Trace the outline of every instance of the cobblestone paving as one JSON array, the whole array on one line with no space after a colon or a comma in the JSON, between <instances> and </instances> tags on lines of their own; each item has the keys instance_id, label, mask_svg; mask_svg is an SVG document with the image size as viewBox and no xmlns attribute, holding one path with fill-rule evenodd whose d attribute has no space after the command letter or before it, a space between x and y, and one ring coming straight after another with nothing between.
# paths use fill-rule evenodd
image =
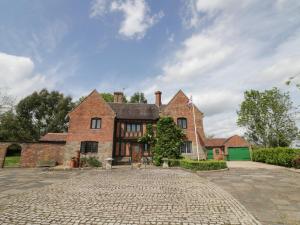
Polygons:
<instances>
[{"instance_id":1,"label":"cobblestone paving","mask_svg":"<svg viewBox=\"0 0 300 225\"><path fill-rule=\"evenodd\" d=\"M213 184L193 173L177 170L147 169L124 169L120 170L116 169L111 171L96 170L88 171L76 177L71 178L63 182L28 191L0 199L0 224L104 224L108 225L123 224L147 224L194 225L198 224L207 225L230 225L254 225L259 224L247 210L231 196Z\"/></svg>"},{"instance_id":2,"label":"cobblestone paving","mask_svg":"<svg viewBox=\"0 0 300 225\"><path fill-rule=\"evenodd\" d=\"M300 225L300 173L293 172L283 168L266 165L259 165L256 163L251 164L251 162L235 162L233 168L229 162L230 171L208 172L199 173L200 177L208 179L232 195L250 211L263 225ZM237 168L238 164L240 164L240 168ZM247 163L250 166L247 168Z\"/></svg>"}]
</instances>

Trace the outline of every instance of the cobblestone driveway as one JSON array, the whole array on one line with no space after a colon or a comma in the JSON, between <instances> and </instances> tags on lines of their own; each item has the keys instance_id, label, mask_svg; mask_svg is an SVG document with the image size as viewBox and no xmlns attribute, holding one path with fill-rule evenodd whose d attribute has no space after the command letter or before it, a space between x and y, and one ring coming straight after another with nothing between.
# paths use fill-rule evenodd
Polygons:
<instances>
[{"instance_id":1,"label":"cobblestone driveway","mask_svg":"<svg viewBox=\"0 0 300 225\"><path fill-rule=\"evenodd\" d=\"M259 224L246 210L243 206L227 193L206 180L192 173L179 170L143 169L139 170L120 169L109 171L98 170L88 171L76 177L71 178L63 182L28 191L0 199L0 224L106 224L110 225L115 224L223 224L235 224L252 225Z\"/></svg>"}]
</instances>

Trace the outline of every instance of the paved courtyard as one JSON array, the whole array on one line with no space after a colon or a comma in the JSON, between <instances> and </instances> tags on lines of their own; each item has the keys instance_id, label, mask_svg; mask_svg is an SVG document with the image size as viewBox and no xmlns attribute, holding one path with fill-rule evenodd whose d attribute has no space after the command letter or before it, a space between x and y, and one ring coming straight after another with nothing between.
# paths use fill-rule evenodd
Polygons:
<instances>
[{"instance_id":1,"label":"paved courtyard","mask_svg":"<svg viewBox=\"0 0 300 225\"><path fill-rule=\"evenodd\" d=\"M292 172L285 168L260 163L248 162L229 162L230 171L216 172L210 172L200 173L199 177L206 178L231 194L240 202L264 225L300 225L300 173Z\"/></svg>"},{"instance_id":2,"label":"paved courtyard","mask_svg":"<svg viewBox=\"0 0 300 225\"><path fill-rule=\"evenodd\" d=\"M237 201L230 195L215 185L193 173L175 169L166 170L158 169L129 169L123 168L110 171L100 170L91 170L82 172L73 176L68 175L69 179L64 180L52 179L53 184L46 185L41 187L33 187L18 193L2 196L0 200L0 224L110 224L182 224L204 224L209 225L216 224L252 225L259 224L249 212ZM5 177L6 172L0 171L1 179ZM56 172L52 172L55 178ZM32 180L32 184L37 182Z\"/></svg>"}]
</instances>

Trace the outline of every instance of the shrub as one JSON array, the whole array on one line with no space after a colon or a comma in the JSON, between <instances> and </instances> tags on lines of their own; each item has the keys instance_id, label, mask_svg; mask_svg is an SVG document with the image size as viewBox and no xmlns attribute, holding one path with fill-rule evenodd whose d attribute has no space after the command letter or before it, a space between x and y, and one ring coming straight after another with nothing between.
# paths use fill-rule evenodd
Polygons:
<instances>
[{"instance_id":1,"label":"shrub","mask_svg":"<svg viewBox=\"0 0 300 225\"><path fill-rule=\"evenodd\" d=\"M102 165L102 163L95 157L90 157L86 158L82 158L80 159L81 167L101 167Z\"/></svg>"},{"instance_id":2,"label":"shrub","mask_svg":"<svg viewBox=\"0 0 300 225\"><path fill-rule=\"evenodd\" d=\"M187 169L196 170L194 171L203 170L214 170L223 169L227 168L227 165L225 161L209 160L197 161L193 160L183 159L184 160L180 160L180 167Z\"/></svg>"},{"instance_id":3,"label":"shrub","mask_svg":"<svg viewBox=\"0 0 300 225\"><path fill-rule=\"evenodd\" d=\"M172 167L179 167L180 165L180 160L178 159L169 159L168 163L169 161L169 166Z\"/></svg>"},{"instance_id":4,"label":"shrub","mask_svg":"<svg viewBox=\"0 0 300 225\"><path fill-rule=\"evenodd\" d=\"M179 158L181 155L180 147L182 146L184 137L185 136L182 130L182 129L179 128L171 117L164 117L160 118L157 124L156 136L156 140L157 140L153 149L153 160L155 165L161 165L162 161L161 162L162 158L166 158L173 159Z\"/></svg>"},{"instance_id":5,"label":"shrub","mask_svg":"<svg viewBox=\"0 0 300 225\"><path fill-rule=\"evenodd\" d=\"M296 149L286 148L278 147L280 148L266 148L254 150L252 152L252 159L253 161L266 163L276 165L288 167L292 167L293 165L293 160L298 156L300 156L300 150Z\"/></svg>"},{"instance_id":6,"label":"shrub","mask_svg":"<svg viewBox=\"0 0 300 225\"><path fill-rule=\"evenodd\" d=\"M296 157L294 160L293 158L292 165L293 167L297 169L300 169L300 156Z\"/></svg>"}]
</instances>

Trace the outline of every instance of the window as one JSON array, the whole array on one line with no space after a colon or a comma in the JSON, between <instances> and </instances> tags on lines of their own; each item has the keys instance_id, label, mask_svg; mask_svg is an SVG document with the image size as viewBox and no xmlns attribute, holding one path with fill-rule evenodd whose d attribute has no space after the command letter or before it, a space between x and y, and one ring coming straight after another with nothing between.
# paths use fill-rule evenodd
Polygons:
<instances>
[{"instance_id":1,"label":"window","mask_svg":"<svg viewBox=\"0 0 300 225\"><path fill-rule=\"evenodd\" d=\"M181 146L180 151L181 149L181 153L191 153L192 149L192 142L191 141L188 141L184 142L185 143Z\"/></svg>"},{"instance_id":2,"label":"window","mask_svg":"<svg viewBox=\"0 0 300 225\"><path fill-rule=\"evenodd\" d=\"M97 153L98 151L98 142L92 141L85 141L81 142L81 144L80 153L84 154L91 153Z\"/></svg>"},{"instance_id":3,"label":"window","mask_svg":"<svg viewBox=\"0 0 300 225\"><path fill-rule=\"evenodd\" d=\"M140 132L141 130L141 124L134 124L128 123L126 126L126 131L129 132Z\"/></svg>"},{"instance_id":4,"label":"window","mask_svg":"<svg viewBox=\"0 0 300 225\"><path fill-rule=\"evenodd\" d=\"M187 119L185 118L178 118L177 120L177 124L180 128L185 129L187 129Z\"/></svg>"},{"instance_id":5,"label":"window","mask_svg":"<svg viewBox=\"0 0 300 225\"><path fill-rule=\"evenodd\" d=\"M92 118L91 121L91 129L100 129L101 127L101 118Z\"/></svg>"}]
</instances>

